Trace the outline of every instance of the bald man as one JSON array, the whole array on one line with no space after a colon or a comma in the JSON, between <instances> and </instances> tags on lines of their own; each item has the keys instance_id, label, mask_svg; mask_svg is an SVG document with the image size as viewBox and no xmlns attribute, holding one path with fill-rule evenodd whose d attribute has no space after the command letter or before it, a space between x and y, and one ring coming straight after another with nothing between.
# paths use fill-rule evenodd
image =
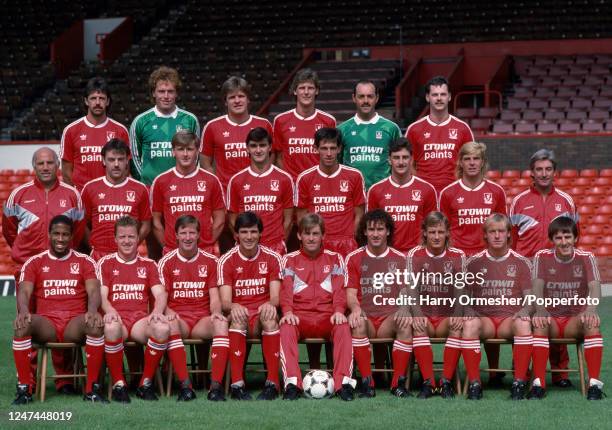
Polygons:
<instances>
[{"instance_id":1,"label":"bald man","mask_svg":"<svg viewBox=\"0 0 612 430\"><path fill-rule=\"evenodd\" d=\"M83 233L83 213L80 195L76 189L60 181L57 176L59 165L59 159L55 151L47 147L43 147L33 152L32 163L36 178L19 186L14 189L4 204L2 222L2 232L6 241L11 248L11 256L17 267L14 277L17 281L22 266L29 258L48 249L49 238L48 229L50 220L57 215L67 215L75 224L74 248L80 243ZM56 388L61 391L69 393L74 391L70 379L56 379ZM61 361L62 354L60 350L59 354L53 354L56 371L63 371Z\"/></svg>"}]
</instances>

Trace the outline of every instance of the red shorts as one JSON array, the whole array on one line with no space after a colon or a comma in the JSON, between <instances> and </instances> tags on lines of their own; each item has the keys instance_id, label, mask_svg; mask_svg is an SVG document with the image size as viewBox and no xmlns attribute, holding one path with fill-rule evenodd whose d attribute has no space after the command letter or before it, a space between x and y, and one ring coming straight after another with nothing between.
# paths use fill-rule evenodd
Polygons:
<instances>
[{"instance_id":1,"label":"red shorts","mask_svg":"<svg viewBox=\"0 0 612 430\"><path fill-rule=\"evenodd\" d=\"M439 325L446 319L449 317L443 316L429 316L431 317L427 317L429 322L431 323L434 329L435 331Z\"/></svg>"},{"instance_id":2,"label":"red shorts","mask_svg":"<svg viewBox=\"0 0 612 430\"><path fill-rule=\"evenodd\" d=\"M178 314L181 320L185 322L188 326L190 335L195 326L201 319L210 315L210 312L203 312L205 311L200 312L182 311L177 311Z\"/></svg>"},{"instance_id":3,"label":"red shorts","mask_svg":"<svg viewBox=\"0 0 612 430\"><path fill-rule=\"evenodd\" d=\"M565 337L565 330L567 325L572 317L552 317L552 321L557 325L559 333L557 337L561 338Z\"/></svg>"},{"instance_id":4,"label":"red shorts","mask_svg":"<svg viewBox=\"0 0 612 430\"><path fill-rule=\"evenodd\" d=\"M386 319L390 317L391 316L369 316L368 319L373 325L377 333L382 324Z\"/></svg>"},{"instance_id":5,"label":"red shorts","mask_svg":"<svg viewBox=\"0 0 612 430\"><path fill-rule=\"evenodd\" d=\"M262 243L262 244L281 256L286 254L287 250L286 245L284 240L279 241L271 243Z\"/></svg>"},{"instance_id":6,"label":"red shorts","mask_svg":"<svg viewBox=\"0 0 612 430\"><path fill-rule=\"evenodd\" d=\"M494 326L494 338L498 338L498 331L499 327L503 322L505 320L512 317L491 317L489 316L485 318L487 318L493 322Z\"/></svg>"},{"instance_id":7,"label":"red shorts","mask_svg":"<svg viewBox=\"0 0 612 430\"><path fill-rule=\"evenodd\" d=\"M128 337L132 336L131 335L133 326L137 322L149 314L145 311L138 311L130 313L120 313L122 325L126 327L128 333Z\"/></svg>"},{"instance_id":8,"label":"red shorts","mask_svg":"<svg viewBox=\"0 0 612 430\"><path fill-rule=\"evenodd\" d=\"M344 238L324 239L324 248L331 251L339 253L341 256L346 257L350 253L356 250L358 246L356 242L353 238L348 237Z\"/></svg>"},{"instance_id":9,"label":"red shorts","mask_svg":"<svg viewBox=\"0 0 612 430\"><path fill-rule=\"evenodd\" d=\"M323 338L331 342L331 337L333 325L330 320L331 314L323 313L314 315L311 313L301 313L298 311L294 314L299 318L300 322L298 326L297 325L299 335L297 339L312 338Z\"/></svg>"},{"instance_id":10,"label":"red shorts","mask_svg":"<svg viewBox=\"0 0 612 430\"><path fill-rule=\"evenodd\" d=\"M63 312L59 311L51 314L38 314L47 319L51 322L55 329L56 337L57 342L64 342L64 332L69 322L74 318L79 315L72 312Z\"/></svg>"}]
</instances>

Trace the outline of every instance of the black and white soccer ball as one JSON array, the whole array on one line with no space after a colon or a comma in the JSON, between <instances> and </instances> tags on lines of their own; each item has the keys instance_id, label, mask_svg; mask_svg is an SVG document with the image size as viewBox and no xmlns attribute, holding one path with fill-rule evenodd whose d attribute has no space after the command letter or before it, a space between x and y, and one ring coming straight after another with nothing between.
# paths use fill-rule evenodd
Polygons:
<instances>
[{"instance_id":1,"label":"black and white soccer ball","mask_svg":"<svg viewBox=\"0 0 612 430\"><path fill-rule=\"evenodd\" d=\"M334 381L331 375L327 371L321 370L311 370L303 377L303 390L306 397L314 399L320 399L332 396L334 392Z\"/></svg>"}]
</instances>

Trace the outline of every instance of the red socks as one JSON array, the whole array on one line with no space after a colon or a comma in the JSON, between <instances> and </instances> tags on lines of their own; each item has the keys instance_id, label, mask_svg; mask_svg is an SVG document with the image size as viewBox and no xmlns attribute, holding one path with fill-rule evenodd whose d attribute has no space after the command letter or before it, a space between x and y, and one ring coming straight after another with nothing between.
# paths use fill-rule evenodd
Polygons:
<instances>
[{"instance_id":1,"label":"red socks","mask_svg":"<svg viewBox=\"0 0 612 430\"><path fill-rule=\"evenodd\" d=\"M12 346L15 364L17 372L19 384L25 384L30 386L32 390L33 382L30 367L30 357L32 350L31 339L30 335L25 337L14 337Z\"/></svg>"},{"instance_id":2,"label":"red socks","mask_svg":"<svg viewBox=\"0 0 612 430\"><path fill-rule=\"evenodd\" d=\"M412 343L408 341L395 340L393 344L392 354L393 368L393 375L391 384L391 388L394 388L398 386L398 382L400 377L404 377L406 375L412 349Z\"/></svg>"},{"instance_id":3,"label":"red socks","mask_svg":"<svg viewBox=\"0 0 612 430\"><path fill-rule=\"evenodd\" d=\"M547 336L543 336L533 335L533 342L532 354L533 358L533 371L534 381L538 378L541 387L546 388L546 370L549 354L549 341Z\"/></svg>"},{"instance_id":4,"label":"red socks","mask_svg":"<svg viewBox=\"0 0 612 430\"><path fill-rule=\"evenodd\" d=\"M146 379L147 380L152 381L156 370L167 346L167 342L161 342L153 338L149 338L145 352L144 367L142 376L139 384L140 386L144 385Z\"/></svg>"},{"instance_id":5,"label":"red socks","mask_svg":"<svg viewBox=\"0 0 612 430\"><path fill-rule=\"evenodd\" d=\"M104 357L104 337L102 336L97 338L88 336L86 336L86 342L85 349L87 360L87 368L86 393L91 392L93 384L97 382L103 361Z\"/></svg>"},{"instance_id":6,"label":"red socks","mask_svg":"<svg viewBox=\"0 0 612 430\"><path fill-rule=\"evenodd\" d=\"M415 358L422 374L423 380L430 380L432 387L436 387L433 368L433 353L430 341L428 336L419 336L413 338L413 345Z\"/></svg>"},{"instance_id":7,"label":"red socks","mask_svg":"<svg viewBox=\"0 0 612 430\"><path fill-rule=\"evenodd\" d=\"M603 340L601 334L596 334L598 335L585 336L584 341L584 353L588 371L589 378L599 379L602 359L603 351Z\"/></svg>"},{"instance_id":8,"label":"red socks","mask_svg":"<svg viewBox=\"0 0 612 430\"><path fill-rule=\"evenodd\" d=\"M267 368L267 380L274 383L280 391L279 370L280 340L280 330L278 329L274 331L262 331L262 350Z\"/></svg>"},{"instance_id":9,"label":"red socks","mask_svg":"<svg viewBox=\"0 0 612 430\"><path fill-rule=\"evenodd\" d=\"M480 382L480 364L481 358L480 339L462 339L462 352L469 382L477 381Z\"/></svg>"},{"instance_id":10,"label":"red socks","mask_svg":"<svg viewBox=\"0 0 612 430\"><path fill-rule=\"evenodd\" d=\"M366 337L362 338L352 338L353 352L357 367L360 373L362 378L370 377L371 385L372 387L374 383L372 377L371 364L371 351L369 339Z\"/></svg>"},{"instance_id":11,"label":"red socks","mask_svg":"<svg viewBox=\"0 0 612 430\"><path fill-rule=\"evenodd\" d=\"M445 346L443 354L443 378L451 382L456 370L457 364L461 355L462 347L462 341L460 338L452 337L448 337Z\"/></svg>"},{"instance_id":12,"label":"red socks","mask_svg":"<svg viewBox=\"0 0 612 430\"><path fill-rule=\"evenodd\" d=\"M168 342L167 351L168 357L173 366L173 370L180 382L189 381L189 375L187 369L187 364L185 348L180 334L175 334L170 336Z\"/></svg>"},{"instance_id":13,"label":"red socks","mask_svg":"<svg viewBox=\"0 0 612 430\"><path fill-rule=\"evenodd\" d=\"M229 349L229 338L226 336L214 336L211 349L211 365L212 367L211 380L220 384L222 383L226 368Z\"/></svg>"},{"instance_id":14,"label":"red socks","mask_svg":"<svg viewBox=\"0 0 612 430\"><path fill-rule=\"evenodd\" d=\"M231 377L231 382L232 384L244 382L243 370L246 357L246 331L234 329L230 329L229 332L230 357Z\"/></svg>"},{"instance_id":15,"label":"red socks","mask_svg":"<svg viewBox=\"0 0 612 430\"><path fill-rule=\"evenodd\" d=\"M105 343L105 358L111 377L113 386L119 382L125 383L125 378L123 372L123 362L124 350L123 339L119 338L117 341L111 341L107 340Z\"/></svg>"},{"instance_id":16,"label":"red socks","mask_svg":"<svg viewBox=\"0 0 612 430\"><path fill-rule=\"evenodd\" d=\"M513 351L513 359L515 368L514 373L514 379L526 382L527 380L527 374L532 353L533 347L533 335L528 335L526 336L514 336Z\"/></svg>"}]
</instances>

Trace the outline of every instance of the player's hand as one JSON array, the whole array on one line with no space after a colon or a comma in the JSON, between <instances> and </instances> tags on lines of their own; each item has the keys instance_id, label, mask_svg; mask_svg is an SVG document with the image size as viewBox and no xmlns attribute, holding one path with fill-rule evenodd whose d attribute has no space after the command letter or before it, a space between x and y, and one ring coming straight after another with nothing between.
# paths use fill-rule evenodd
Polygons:
<instances>
[{"instance_id":1,"label":"player's hand","mask_svg":"<svg viewBox=\"0 0 612 430\"><path fill-rule=\"evenodd\" d=\"M336 325L347 323L347 317L343 314L339 312L335 312L330 318L330 320L331 324Z\"/></svg>"},{"instance_id":2,"label":"player's hand","mask_svg":"<svg viewBox=\"0 0 612 430\"><path fill-rule=\"evenodd\" d=\"M350 327L354 329L360 327L365 317L361 311L360 309L350 313L348 317L348 322Z\"/></svg>"},{"instance_id":3,"label":"player's hand","mask_svg":"<svg viewBox=\"0 0 612 430\"><path fill-rule=\"evenodd\" d=\"M249 313L246 307L237 304L233 304L230 311L231 320L236 323L245 325L248 324L249 317Z\"/></svg>"},{"instance_id":4,"label":"player's hand","mask_svg":"<svg viewBox=\"0 0 612 430\"><path fill-rule=\"evenodd\" d=\"M268 320L275 320L277 317L277 310L271 303L267 302L259 306L258 310L261 320L265 321Z\"/></svg>"},{"instance_id":5,"label":"player's hand","mask_svg":"<svg viewBox=\"0 0 612 430\"><path fill-rule=\"evenodd\" d=\"M550 324L551 320L550 315L546 310L537 310L533 317L532 318L532 324L534 328L543 329L547 329Z\"/></svg>"},{"instance_id":6,"label":"player's hand","mask_svg":"<svg viewBox=\"0 0 612 430\"><path fill-rule=\"evenodd\" d=\"M85 315L85 321L86 325L92 328L99 328L104 326L104 322L102 317L101 316L98 312L86 312Z\"/></svg>"},{"instance_id":7,"label":"player's hand","mask_svg":"<svg viewBox=\"0 0 612 430\"><path fill-rule=\"evenodd\" d=\"M298 326L300 321L298 316L293 313L294 312L288 311L290 312L285 313L281 319L279 324L285 324Z\"/></svg>"},{"instance_id":8,"label":"player's hand","mask_svg":"<svg viewBox=\"0 0 612 430\"><path fill-rule=\"evenodd\" d=\"M600 325L600 318L597 313L598 312L587 310L580 315L580 320L585 327L586 328L590 329L594 328L598 328Z\"/></svg>"},{"instance_id":9,"label":"player's hand","mask_svg":"<svg viewBox=\"0 0 612 430\"><path fill-rule=\"evenodd\" d=\"M414 319L407 310L401 309L396 312L394 316L394 320L397 326L398 327L402 329L408 328L414 321Z\"/></svg>"},{"instance_id":10,"label":"player's hand","mask_svg":"<svg viewBox=\"0 0 612 430\"><path fill-rule=\"evenodd\" d=\"M120 323L122 321L120 316L114 309L104 314L103 321L105 324L109 324L116 321Z\"/></svg>"},{"instance_id":11,"label":"player's hand","mask_svg":"<svg viewBox=\"0 0 612 430\"><path fill-rule=\"evenodd\" d=\"M168 321L168 319L161 313L156 312L152 312L149 316L148 318L148 322L149 324L156 323L163 323Z\"/></svg>"},{"instance_id":12,"label":"player's hand","mask_svg":"<svg viewBox=\"0 0 612 430\"><path fill-rule=\"evenodd\" d=\"M415 332L419 332L419 333L423 332L427 333L428 322L427 318L422 316L418 316L420 317L413 317L412 321L412 325L414 329Z\"/></svg>"},{"instance_id":13,"label":"player's hand","mask_svg":"<svg viewBox=\"0 0 612 430\"><path fill-rule=\"evenodd\" d=\"M531 319L531 317L528 309L524 308L521 309L521 310L514 314L515 315L511 318L514 320L519 319L525 321L530 321Z\"/></svg>"},{"instance_id":14,"label":"player's hand","mask_svg":"<svg viewBox=\"0 0 612 430\"><path fill-rule=\"evenodd\" d=\"M28 311L23 313L18 313L14 321L13 328L16 330L23 329L27 327L28 327L31 322L31 315Z\"/></svg>"},{"instance_id":15,"label":"player's hand","mask_svg":"<svg viewBox=\"0 0 612 430\"><path fill-rule=\"evenodd\" d=\"M177 320L180 320L180 316L177 313L170 309L166 309L165 314L166 320L169 322Z\"/></svg>"},{"instance_id":16,"label":"player's hand","mask_svg":"<svg viewBox=\"0 0 612 430\"><path fill-rule=\"evenodd\" d=\"M464 321L463 317L451 317L450 320L450 327L451 331L461 331L463 327Z\"/></svg>"},{"instance_id":17,"label":"player's hand","mask_svg":"<svg viewBox=\"0 0 612 430\"><path fill-rule=\"evenodd\" d=\"M225 316L220 313L216 312L215 312L211 314L211 320L216 320L220 321L227 322L228 320Z\"/></svg>"}]
</instances>

